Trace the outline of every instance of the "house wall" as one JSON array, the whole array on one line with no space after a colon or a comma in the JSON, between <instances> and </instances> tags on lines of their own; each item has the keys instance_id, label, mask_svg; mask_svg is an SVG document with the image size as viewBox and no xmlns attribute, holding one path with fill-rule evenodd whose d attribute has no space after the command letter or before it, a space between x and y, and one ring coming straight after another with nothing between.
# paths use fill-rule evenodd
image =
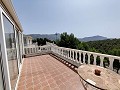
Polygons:
<instances>
[{"instance_id":1,"label":"house wall","mask_svg":"<svg viewBox=\"0 0 120 90\"><path fill-rule=\"evenodd\" d=\"M0 48L1 46L0 50L1 54L0 52L0 90L15 90L15 87L16 89L19 74L21 65L22 65L23 58L22 57L24 51L23 50L23 36L20 24L17 22L15 22L19 19L15 20L17 19L8 11L14 9L12 10L15 11L13 10L15 9L11 8L6 4L3 3L7 0L0 0ZM8 1L9 2L12 0L9 0ZM9 8L9 10L7 9Z\"/></svg>"}]
</instances>

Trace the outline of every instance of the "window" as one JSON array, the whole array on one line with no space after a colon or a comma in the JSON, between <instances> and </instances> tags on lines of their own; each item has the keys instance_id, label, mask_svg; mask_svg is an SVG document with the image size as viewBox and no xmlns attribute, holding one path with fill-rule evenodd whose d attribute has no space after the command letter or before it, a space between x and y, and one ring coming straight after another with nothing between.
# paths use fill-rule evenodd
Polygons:
<instances>
[{"instance_id":1,"label":"window","mask_svg":"<svg viewBox=\"0 0 120 90\"><path fill-rule=\"evenodd\" d=\"M15 37L15 33L13 24L6 18L7 17L3 15L3 21L5 33L6 46L8 61L9 68L10 78L12 90L14 90L18 75L18 69L17 54L16 44Z\"/></svg>"}]
</instances>

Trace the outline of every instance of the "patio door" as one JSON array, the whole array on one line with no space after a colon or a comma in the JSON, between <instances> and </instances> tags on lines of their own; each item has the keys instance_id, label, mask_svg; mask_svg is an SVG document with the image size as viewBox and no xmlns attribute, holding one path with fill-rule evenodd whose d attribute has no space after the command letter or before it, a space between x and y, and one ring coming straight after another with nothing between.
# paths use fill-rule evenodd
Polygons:
<instances>
[{"instance_id":1,"label":"patio door","mask_svg":"<svg viewBox=\"0 0 120 90\"><path fill-rule=\"evenodd\" d=\"M5 34L6 48L7 52L6 50L7 54L8 62L9 69L10 79L11 85L11 89L14 90L15 88L16 83L18 75L18 65L17 52L16 43L15 32L13 23L3 14L3 18L4 30Z\"/></svg>"}]
</instances>

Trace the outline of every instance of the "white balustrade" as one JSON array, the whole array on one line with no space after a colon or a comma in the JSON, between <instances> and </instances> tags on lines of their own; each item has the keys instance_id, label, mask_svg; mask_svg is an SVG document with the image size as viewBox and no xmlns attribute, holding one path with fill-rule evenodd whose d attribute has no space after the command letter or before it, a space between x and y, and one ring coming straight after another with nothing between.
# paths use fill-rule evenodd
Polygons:
<instances>
[{"instance_id":1,"label":"white balustrade","mask_svg":"<svg viewBox=\"0 0 120 90\"><path fill-rule=\"evenodd\" d=\"M112 70L113 70L113 65L114 59L120 60L120 57L116 56L109 55L98 53L86 51L79 50L67 48L61 47L55 46L57 45L50 44L48 45L33 47L28 48L30 47L25 47L24 52L25 50L25 54L38 53L52 51L52 52L57 54L62 57L66 58L70 60L74 60L72 61L82 64L81 60L83 59L83 64L86 64L85 61L86 63L85 58L86 60L85 56L87 53L88 59L87 57L88 63L89 65L90 63L90 56L93 55L94 59L94 60L93 64L96 65L98 65L96 63L96 59L98 55L100 58L100 66L104 67L103 66L103 62L105 57L109 58L109 67L108 68ZM82 59L81 54L83 54L83 58Z\"/></svg>"}]
</instances>

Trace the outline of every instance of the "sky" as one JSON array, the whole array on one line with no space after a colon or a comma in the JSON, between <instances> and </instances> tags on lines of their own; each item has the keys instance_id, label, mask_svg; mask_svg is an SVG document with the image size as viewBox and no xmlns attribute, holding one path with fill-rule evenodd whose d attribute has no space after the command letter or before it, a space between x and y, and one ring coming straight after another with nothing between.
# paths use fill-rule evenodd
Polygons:
<instances>
[{"instance_id":1,"label":"sky","mask_svg":"<svg viewBox=\"0 0 120 90\"><path fill-rule=\"evenodd\" d=\"M68 34L73 33L76 37L80 38L98 35L104 36L110 38L120 38L120 0L12 0L15 9L18 17L20 21L24 31L24 34L51 34L67 32Z\"/></svg>"}]
</instances>

